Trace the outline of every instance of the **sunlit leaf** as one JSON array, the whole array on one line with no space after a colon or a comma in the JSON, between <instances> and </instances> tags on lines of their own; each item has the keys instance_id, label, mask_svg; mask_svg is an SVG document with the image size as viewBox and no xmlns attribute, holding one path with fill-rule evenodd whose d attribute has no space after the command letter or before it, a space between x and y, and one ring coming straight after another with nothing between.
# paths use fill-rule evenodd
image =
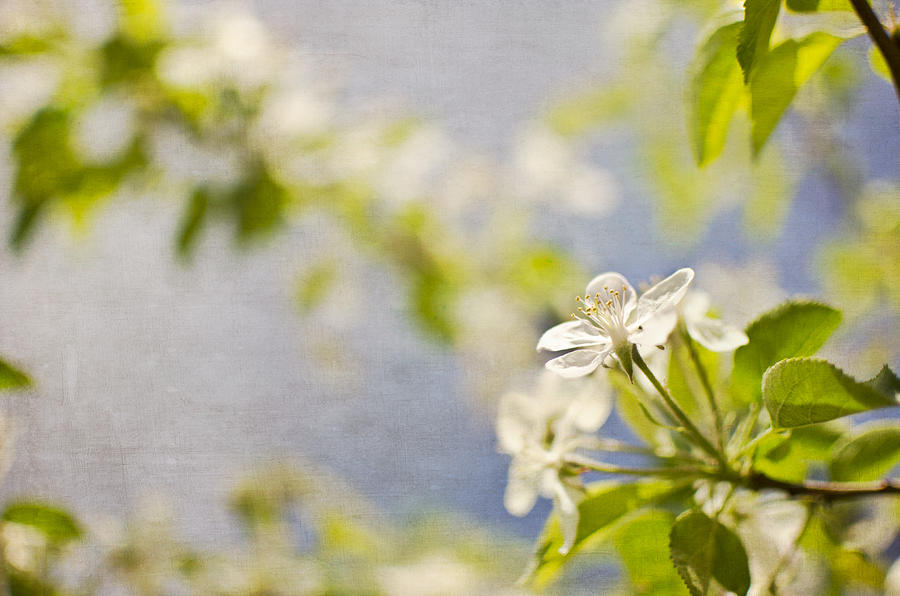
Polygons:
<instances>
[{"instance_id":1,"label":"sunlit leaf","mask_svg":"<svg viewBox=\"0 0 900 596\"><path fill-rule=\"evenodd\" d=\"M45 535L50 542L57 544L61 544L81 537L82 532L76 520L68 513L51 505L34 502L17 502L7 506L2 515L2 520L6 522L12 522L33 527Z\"/></svg>"},{"instance_id":2,"label":"sunlit leaf","mask_svg":"<svg viewBox=\"0 0 900 596\"><path fill-rule=\"evenodd\" d=\"M782 361L772 367L766 372L763 382L763 397L774 427L791 427L808 425L874 409L898 405L896 391L884 391L876 379L865 383L858 382L827 361L807 358L795 358Z\"/></svg>"},{"instance_id":3,"label":"sunlit leaf","mask_svg":"<svg viewBox=\"0 0 900 596\"><path fill-rule=\"evenodd\" d=\"M761 380L767 368L779 361L788 358L810 356L816 353L839 325L841 320L841 313L835 309L821 303L802 301L791 301L765 313L746 328L749 343L737 349L734 355L734 366L732 374L734 393L745 402L759 401L761 395Z\"/></svg>"},{"instance_id":4,"label":"sunlit leaf","mask_svg":"<svg viewBox=\"0 0 900 596\"><path fill-rule=\"evenodd\" d=\"M633 432L647 443L651 445L659 445L663 433L668 434L664 426L664 421L661 416L648 410L641 402L652 403L637 383L631 383L625 374L617 372L609 374L609 378L617 393L616 404L616 412Z\"/></svg>"},{"instance_id":5,"label":"sunlit leaf","mask_svg":"<svg viewBox=\"0 0 900 596\"><path fill-rule=\"evenodd\" d=\"M764 59L760 60L749 81L751 94L752 145L754 155L759 153L798 91L840 44L844 39L823 33L815 33L798 40L792 39L785 41L770 51Z\"/></svg>"},{"instance_id":6,"label":"sunlit leaf","mask_svg":"<svg viewBox=\"0 0 900 596\"><path fill-rule=\"evenodd\" d=\"M832 479L838 481L864 482L882 479L900 462L900 421L892 420L867 424L856 428L834 445L830 470Z\"/></svg>"},{"instance_id":7,"label":"sunlit leaf","mask_svg":"<svg viewBox=\"0 0 900 596\"><path fill-rule=\"evenodd\" d=\"M830 593L839 594L845 593L842 588L852 586L857 589L861 585L879 591L884 589L885 573L881 566L857 549L844 548L836 539L833 532L828 529L824 515L813 515L806 531L800 540L800 546L805 550L822 555L827 561L826 573L830 576L830 583L833 589Z\"/></svg>"},{"instance_id":8,"label":"sunlit leaf","mask_svg":"<svg viewBox=\"0 0 900 596\"><path fill-rule=\"evenodd\" d=\"M870 66L873 72L883 79L890 83L894 83L889 69L882 53L874 46L872 46L869 51L868 56Z\"/></svg>"},{"instance_id":9,"label":"sunlit leaf","mask_svg":"<svg viewBox=\"0 0 900 596\"><path fill-rule=\"evenodd\" d=\"M754 470L775 479L787 482L800 483L808 477L812 467L819 465L823 470L830 458L832 448L845 431L847 426L836 422L819 424L791 429L789 433L770 434L759 442L756 449L753 466Z\"/></svg>"},{"instance_id":10,"label":"sunlit leaf","mask_svg":"<svg viewBox=\"0 0 900 596\"><path fill-rule=\"evenodd\" d=\"M662 596L677 596L688 593L671 561L668 546L668 539L675 517L670 512L659 510L649 510L629 518L615 532L613 538L617 553L621 559L636 594Z\"/></svg>"},{"instance_id":11,"label":"sunlit leaf","mask_svg":"<svg viewBox=\"0 0 900 596\"><path fill-rule=\"evenodd\" d=\"M789 10L800 12L825 11L853 11L852 6L848 0L787 0L786 5Z\"/></svg>"},{"instance_id":12,"label":"sunlit leaf","mask_svg":"<svg viewBox=\"0 0 900 596\"><path fill-rule=\"evenodd\" d=\"M283 223L283 218L289 197L287 190L278 182L274 179L264 167L259 166L231 191L231 198L237 220L237 228L238 238L243 241L256 239L271 232Z\"/></svg>"},{"instance_id":13,"label":"sunlit leaf","mask_svg":"<svg viewBox=\"0 0 900 596\"><path fill-rule=\"evenodd\" d=\"M691 510L679 516L672 528L670 539L671 557L679 573L693 596L706 596L713 578L726 589L737 594L746 594L750 586L750 574L747 554L740 540L734 532L716 520L711 519L699 510Z\"/></svg>"},{"instance_id":14,"label":"sunlit leaf","mask_svg":"<svg viewBox=\"0 0 900 596\"><path fill-rule=\"evenodd\" d=\"M0 56L16 56L42 53L49 50L56 35L49 33L40 36L25 34L17 35L13 37L5 39L0 45Z\"/></svg>"},{"instance_id":15,"label":"sunlit leaf","mask_svg":"<svg viewBox=\"0 0 900 596\"><path fill-rule=\"evenodd\" d=\"M104 85L111 85L129 80L136 80L153 73L154 64L157 56L162 46L158 44L145 45L136 43L133 39L122 36L111 38L101 49L101 55L103 59L101 80Z\"/></svg>"},{"instance_id":16,"label":"sunlit leaf","mask_svg":"<svg viewBox=\"0 0 900 596\"><path fill-rule=\"evenodd\" d=\"M579 505L579 522L576 539L571 549L564 555L558 551L564 542L556 515L550 517L535 548L534 558L527 574L538 586L543 586L554 580L560 572L564 564L580 551L609 538L609 530L627 515L636 510L662 501L672 496L674 491L670 483L661 481L624 484L608 481L595 483L587 488L587 496Z\"/></svg>"},{"instance_id":17,"label":"sunlit leaf","mask_svg":"<svg viewBox=\"0 0 900 596\"><path fill-rule=\"evenodd\" d=\"M196 189L191 195L187 203L178 229L176 245L178 255L183 258L187 258L192 254L200 232L206 220L210 199L210 194L208 190L202 187Z\"/></svg>"},{"instance_id":18,"label":"sunlit leaf","mask_svg":"<svg viewBox=\"0 0 900 596\"><path fill-rule=\"evenodd\" d=\"M337 263L329 259L314 266L301 277L296 286L295 296L300 307L303 312L309 312L318 306L327 295L335 280Z\"/></svg>"},{"instance_id":19,"label":"sunlit leaf","mask_svg":"<svg viewBox=\"0 0 900 596\"><path fill-rule=\"evenodd\" d=\"M754 67L767 55L771 35L776 22L782 0L746 0L744 4L745 16L740 32L737 48L737 58L744 75L744 81L748 82Z\"/></svg>"},{"instance_id":20,"label":"sunlit leaf","mask_svg":"<svg viewBox=\"0 0 900 596\"><path fill-rule=\"evenodd\" d=\"M571 258L562 251L550 246L535 245L527 247L517 255L511 255L503 274L512 286L519 290L522 297L527 297L538 303L543 303L559 291L577 271L577 267Z\"/></svg>"},{"instance_id":21,"label":"sunlit leaf","mask_svg":"<svg viewBox=\"0 0 900 596\"><path fill-rule=\"evenodd\" d=\"M700 382L695 365L691 359L690 353L686 345L681 342L674 342L670 340L670 356L666 380L669 391L675 400L689 416L694 416L700 413L707 403L702 396L704 390ZM694 349L703 367L712 386L716 385L716 374L719 368L719 355L695 343Z\"/></svg>"},{"instance_id":22,"label":"sunlit leaf","mask_svg":"<svg viewBox=\"0 0 900 596\"><path fill-rule=\"evenodd\" d=\"M569 137L585 133L594 128L623 116L631 103L629 91L622 86L610 87L604 86L561 102L553 107L546 116L546 122L553 131L562 136Z\"/></svg>"},{"instance_id":23,"label":"sunlit leaf","mask_svg":"<svg viewBox=\"0 0 900 596\"><path fill-rule=\"evenodd\" d=\"M745 92L739 65L734 58L742 23L733 23L717 29L701 46L692 66L690 103L692 144L698 164L702 166L720 155L724 146L728 128L734 113L744 97Z\"/></svg>"},{"instance_id":24,"label":"sunlit leaf","mask_svg":"<svg viewBox=\"0 0 900 596\"><path fill-rule=\"evenodd\" d=\"M25 389L31 386L32 382L28 375L2 359L0 359L0 390L14 390Z\"/></svg>"},{"instance_id":25,"label":"sunlit leaf","mask_svg":"<svg viewBox=\"0 0 900 596\"><path fill-rule=\"evenodd\" d=\"M119 0L119 6L120 26L123 32L136 41L141 42L148 42L161 36L166 31L166 19L161 0Z\"/></svg>"},{"instance_id":26,"label":"sunlit leaf","mask_svg":"<svg viewBox=\"0 0 900 596\"><path fill-rule=\"evenodd\" d=\"M785 161L783 153L777 145L773 145L762 153L753 165L753 191L744 203L744 223L749 237L761 240L770 240L778 237L789 210L794 193L793 171Z\"/></svg>"}]
</instances>

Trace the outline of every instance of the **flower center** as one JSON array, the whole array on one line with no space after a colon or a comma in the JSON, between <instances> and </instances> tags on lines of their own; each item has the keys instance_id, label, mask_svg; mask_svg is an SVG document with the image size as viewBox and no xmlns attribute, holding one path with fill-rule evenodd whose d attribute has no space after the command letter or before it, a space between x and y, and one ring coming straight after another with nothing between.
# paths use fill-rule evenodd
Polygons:
<instances>
[{"instance_id":1,"label":"flower center","mask_svg":"<svg viewBox=\"0 0 900 596\"><path fill-rule=\"evenodd\" d=\"M576 295L576 300L580 305L577 309L577 313L572 313L572 317L587 321L597 328L600 332L609 337L615 346L627 341L628 331L624 321L626 315L623 296L620 291L604 286L602 292L598 292L592 296L587 294L583 297Z\"/></svg>"}]
</instances>

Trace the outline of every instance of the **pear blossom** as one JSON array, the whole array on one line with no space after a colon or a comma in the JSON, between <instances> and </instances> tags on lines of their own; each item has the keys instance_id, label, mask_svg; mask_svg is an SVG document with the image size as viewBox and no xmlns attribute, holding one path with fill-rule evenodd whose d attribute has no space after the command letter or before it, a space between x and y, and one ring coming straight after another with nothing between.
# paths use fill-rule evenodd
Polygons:
<instances>
[{"instance_id":1,"label":"pear blossom","mask_svg":"<svg viewBox=\"0 0 900 596\"><path fill-rule=\"evenodd\" d=\"M718 352L728 352L748 343L749 339L743 331L736 327L725 323L721 320L707 316L710 304L710 298L707 293L695 290L686 294L684 298L678 306L678 312L690 337L711 351Z\"/></svg>"},{"instance_id":2,"label":"pear blossom","mask_svg":"<svg viewBox=\"0 0 900 596\"><path fill-rule=\"evenodd\" d=\"M628 375L632 376L631 346L656 346L664 344L677 321L676 306L684 296L694 276L692 268L682 268L651 287L638 298L634 289L622 275L612 272L600 274L588 284L585 296L575 298L581 304L572 316L574 320L562 323L546 331L538 342L537 349L551 351L574 350L547 362L546 367L564 377L574 378L590 374L600 365L609 366L610 359L617 360Z\"/></svg>"},{"instance_id":3,"label":"pear blossom","mask_svg":"<svg viewBox=\"0 0 900 596\"><path fill-rule=\"evenodd\" d=\"M612 408L611 393L596 379L567 380L546 372L541 378L535 395L508 393L502 398L499 409L497 428L500 451L512 456L504 502L506 508L512 515L523 516L530 512L539 496L553 499L564 539L560 552L567 553L575 540L578 524L578 503L582 497L582 488L576 467L566 461L566 457L579 448L588 448L597 441L593 433L603 425L609 416Z\"/></svg>"}]
</instances>

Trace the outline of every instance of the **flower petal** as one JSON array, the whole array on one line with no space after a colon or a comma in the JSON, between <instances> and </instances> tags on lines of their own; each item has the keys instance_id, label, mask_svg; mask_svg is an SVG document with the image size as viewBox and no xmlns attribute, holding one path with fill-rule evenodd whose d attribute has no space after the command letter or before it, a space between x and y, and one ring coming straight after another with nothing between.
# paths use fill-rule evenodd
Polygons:
<instances>
[{"instance_id":1,"label":"flower petal","mask_svg":"<svg viewBox=\"0 0 900 596\"><path fill-rule=\"evenodd\" d=\"M609 340L595 327L586 321L578 319L559 324L547 330L540 339L537 345L537 350L558 351L600 344Z\"/></svg>"},{"instance_id":2,"label":"flower petal","mask_svg":"<svg viewBox=\"0 0 900 596\"><path fill-rule=\"evenodd\" d=\"M568 414L573 417L577 429L583 432L593 432L600 428L607 420L612 411L613 403L612 397L609 393L600 395L596 394L579 396L573 402L570 407Z\"/></svg>"},{"instance_id":3,"label":"flower petal","mask_svg":"<svg viewBox=\"0 0 900 596\"><path fill-rule=\"evenodd\" d=\"M533 430L534 407L529 397L515 392L511 392L504 395L501 399L498 409L496 428L500 451L513 455L523 450L525 446L527 437Z\"/></svg>"},{"instance_id":4,"label":"flower petal","mask_svg":"<svg viewBox=\"0 0 900 596\"><path fill-rule=\"evenodd\" d=\"M579 522L579 512L577 504L581 500L582 494L578 489L568 486L561 482L557 482L554 501L555 509L559 518L560 528L563 538L563 544L559 549L560 554L566 555L572 547L576 541Z\"/></svg>"},{"instance_id":5,"label":"flower petal","mask_svg":"<svg viewBox=\"0 0 900 596\"><path fill-rule=\"evenodd\" d=\"M535 470L533 466L525 465L521 462L514 459L510 465L507 485L504 497L504 506L511 515L521 517L530 512L537 500L540 479L541 469Z\"/></svg>"},{"instance_id":6,"label":"flower petal","mask_svg":"<svg viewBox=\"0 0 900 596\"><path fill-rule=\"evenodd\" d=\"M694 276L694 271L689 268L682 268L658 283L654 285L641 295L638 301L636 313L633 321L629 321L629 327L642 325L651 317L657 313L676 306L684 296Z\"/></svg>"},{"instance_id":7,"label":"flower petal","mask_svg":"<svg viewBox=\"0 0 900 596\"><path fill-rule=\"evenodd\" d=\"M710 351L719 352L728 352L748 343L749 339L743 331L736 327L726 324L719 320L710 318L703 318L699 320L685 322L690 336Z\"/></svg>"},{"instance_id":8,"label":"flower petal","mask_svg":"<svg viewBox=\"0 0 900 596\"><path fill-rule=\"evenodd\" d=\"M705 292L697 290L691 290L686 294L681 302L678 306L678 310L685 321L695 321L705 317L710 307L711 301L710 296Z\"/></svg>"},{"instance_id":9,"label":"flower petal","mask_svg":"<svg viewBox=\"0 0 900 596\"><path fill-rule=\"evenodd\" d=\"M587 286L586 293L590 296L594 296L598 293L604 294L604 288L618 291L622 295L623 305L623 310L626 320L628 316L635 308L637 304L637 298L635 290L629 283L625 277L618 273L612 272L608 272L596 276Z\"/></svg>"},{"instance_id":10,"label":"flower petal","mask_svg":"<svg viewBox=\"0 0 900 596\"><path fill-rule=\"evenodd\" d=\"M591 373L600 365L609 352L608 348L602 352L585 349L580 349L568 353L549 361L545 365L547 369L552 371L561 376L568 378L582 377Z\"/></svg>"},{"instance_id":11,"label":"flower petal","mask_svg":"<svg viewBox=\"0 0 900 596\"><path fill-rule=\"evenodd\" d=\"M665 344L670 334L674 328L677 322L677 314L675 310L670 308L657 313L643 322L641 329L633 333L629 334L629 341L640 346L655 346Z\"/></svg>"}]
</instances>

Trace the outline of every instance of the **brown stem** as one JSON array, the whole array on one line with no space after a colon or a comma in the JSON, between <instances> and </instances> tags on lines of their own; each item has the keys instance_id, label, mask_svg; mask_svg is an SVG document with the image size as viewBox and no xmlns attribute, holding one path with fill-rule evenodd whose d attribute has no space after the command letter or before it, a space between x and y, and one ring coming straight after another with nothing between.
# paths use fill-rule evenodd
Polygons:
<instances>
[{"instance_id":1,"label":"brown stem","mask_svg":"<svg viewBox=\"0 0 900 596\"><path fill-rule=\"evenodd\" d=\"M871 7L868 0L849 0L858 16L867 29L870 36L883 57L891 74L896 92L900 102L900 46L892 40Z\"/></svg>"},{"instance_id":2,"label":"brown stem","mask_svg":"<svg viewBox=\"0 0 900 596\"><path fill-rule=\"evenodd\" d=\"M828 501L849 498L882 495L900 495L900 483L885 479L880 481L855 483L815 481L807 481L801 484L789 483L771 478L763 474L754 472L746 478L743 484L752 490L773 489L783 490L793 496L810 496L820 498Z\"/></svg>"}]
</instances>

